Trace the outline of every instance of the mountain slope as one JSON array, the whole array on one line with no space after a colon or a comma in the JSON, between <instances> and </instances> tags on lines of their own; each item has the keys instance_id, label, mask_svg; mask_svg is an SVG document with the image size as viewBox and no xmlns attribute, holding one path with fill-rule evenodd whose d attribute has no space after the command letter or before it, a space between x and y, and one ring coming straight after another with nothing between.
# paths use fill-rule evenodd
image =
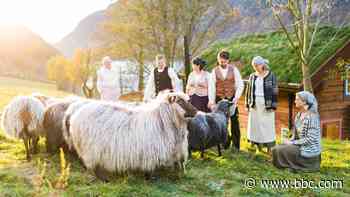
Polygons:
<instances>
[{"instance_id":1,"label":"mountain slope","mask_svg":"<svg viewBox=\"0 0 350 197\"><path fill-rule=\"evenodd\" d=\"M75 49L79 48L83 48L92 47L98 46L99 42L94 39L95 34L98 29L98 25L105 20L105 12L103 11L98 11L83 19L71 33L64 37L61 41L56 44L55 45L56 48L62 52L65 56L70 57L73 55Z\"/></svg>"},{"instance_id":2,"label":"mountain slope","mask_svg":"<svg viewBox=\"0 0 350 197\"><path fill-rule=\"evenodd\" d=\"M0 75L12 75L18 77L23 77L31 79L46 79L46 67L45 65L48 59L53 56L60 53L52 46L43 40L42 38L25 27L19 26L0 26Z\"/></svg>"}]
</instances>

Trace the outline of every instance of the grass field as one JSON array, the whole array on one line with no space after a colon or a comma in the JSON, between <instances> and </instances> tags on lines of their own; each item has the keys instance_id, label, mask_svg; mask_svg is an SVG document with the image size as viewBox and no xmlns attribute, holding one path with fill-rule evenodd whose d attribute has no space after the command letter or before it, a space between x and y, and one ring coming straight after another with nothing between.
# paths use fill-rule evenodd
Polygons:
<instances>
[{"instance_id":1,"label":"grass field","mask_svg":"<svg viewBox=\"0 0 350 197\"><path fill-rule=\"evenodd\" d=\"M60 154L52 155L45 154L44 141L40 140L40 154L36 155L31 162L26 162L23 142L5 138L2 131L0 131L0 196L163 196L282 196L350 196L350 142L323 140L322 167L320 173L293 173L287 170L279 170L273 167L267 154L259 153L252 153L247 150L248 145L243 137L242 141L243 147L241 153L234 153L229 150L225 151L222 157L217 157L215 149L208 151L205 159L200 159L198 153L194 153L194 158L187 163L185 176L177 179L172 172L162 172L156 179L146 180L140 175L125 175L117 177L112 181L108 183L101 182L84 169L77 160L66 155L67 162L71 164L68 180L68 185L62 189L56 189L55 183L61 174ZM63 96L67 93L56 91L54 85L50 85L7 78L0 78L0 110L14 96L20 94L29 94L34 91L54 96ZM267 189L262 187L259 182L264 179L277 180L308 180L317 183L321 180L342 180L344 186L340 189L325 189L315 188L293 189ZM256 180L256 187L252 189L247 188L244 183L251 178ZM41 178L38 184L38 177Z\"/></svg>"}]
</instances>

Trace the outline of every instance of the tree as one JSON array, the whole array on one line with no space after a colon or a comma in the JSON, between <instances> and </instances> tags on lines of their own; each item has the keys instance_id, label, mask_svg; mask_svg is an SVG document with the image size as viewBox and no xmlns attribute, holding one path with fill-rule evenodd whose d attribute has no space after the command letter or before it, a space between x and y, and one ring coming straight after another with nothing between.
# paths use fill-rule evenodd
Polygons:
<instances>
[{"instance_id":1,"label":"tree","mask_svg":"<svg viewBox=\"0 0 350 197\"><path fill-rule=\"evenodd\" d=\"M164 54L169 65L172 66L175 61L185 56L186 60L187 72L189 72L189 64L190 54L197 55L201 49L208 45L217 39L217 35L223 31L225 26L229 24L227 20L232 20L232 10L228 1L210 0L205 1L195 0L174 0L170 1L164 0L132 0L128 1L119 1L111 8L109 13L110 19L106 28L107 30L114 39L114 51L117 51L118 56L128 58L132 57L138 61L140 65L146 60L148 60L157 53ZM187 38L186 47L189 49L186 55L183 54L184 45L182 44L185 37ZM145 67L139 67L139 74L142 78ZM139 89L141 90L143 86L139 83Z\"/></svg>"},{"instance_id":2,"label":"tree","mask_svg":"<svg viewBox=\"0 0 350 197\"><path fill-rule=\"evenodd\" d=\"M69 66L70 62L69 60L62 56L54 56L49 59L47 63L47 69L48 79L51 80L55 81L58 89L61 90L66 89L68 78L66 75L66 72L62 72L62 68L64 71Z\"/></svg>"},{"instance_id":3,"label":"tree","mask_svg":"<svg viewBox=\"0 0 350 197\"><path fill-rule=\"evenodd\" d=\"M81 87L84 95L88 98L92 98L96 96L97 92L96 81L97 81L97 77L96 73L98 67L93 64L93 51L90 49L85 50L79 49L77 49L73 55L72 66L70 70L68 70L67 74L72 83L77 87ZM93 83L90 86L89 82Z\"/></svg>"},{"instance_id":4,"label":"tree","mask_svg":"<svg viewBox=\"0 0 350 197\"><path fill-rule=\"evenodd\" d=\"M184 51L185 73L186 82L190 71L190 62L191 56L197 56L201 49L211 44L217 40L219 34L223 32L226 29L227 25L232 25L232 21L239 19L239 10L232 7L228 1L210 0L205 1L195 0L180 0L176 1L171 1L178 5L179 9L183 11L180 16L182 34L184 41Z\"/></svg>"},{"instance_id":5,"label":"tree","mask_svg":"<svg viewBox=\"0 0 350 197\"><path fill-rule=\"evenodd\" d=\"M138 89L141 91L144 87L144 78L145 64L146 58L154 54L153 50L150 50L151 40L145 32L145 28L146 29L143 17L144 16L139 14L140 10L142 7L138 1L120 1L114 5L108 10L108 14L109 18L103 27L106 34L102 39L107 40L107 47L110 53L115 57L122 59L130 59L135 60L138 64Z\"/></svg>"},{"instance_id":6,"label":"tree","mask_svg":"<svg viewBox=\"0 0 350 197\"><path fill-rule=\"evenodd\" d=\"M332 5L332 1L328 0L315 1L311 0L269 0L269 3L272 9L272 13L276 18L283 31L287 37L289 42L291 46L296 52L298 56L302 70L304 90L312 92L313 90L311 80L310 65L314 58L310 55L313 48L316 34L323 19L329 16L329 13L327 13ZM283 15L287 15L287 17L291 18L292 22L289 26L283 19ZM331 42L331 40L327 42Z\"/></svg>"}]
</instances>

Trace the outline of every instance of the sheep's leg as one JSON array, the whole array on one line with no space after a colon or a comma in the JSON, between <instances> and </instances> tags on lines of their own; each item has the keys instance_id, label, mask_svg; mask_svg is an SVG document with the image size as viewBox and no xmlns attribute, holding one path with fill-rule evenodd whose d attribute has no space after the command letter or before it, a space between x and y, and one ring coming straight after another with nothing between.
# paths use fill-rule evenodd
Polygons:
<instances>
[{"instance_id":1,"label":"sheep's leg","mask_svg":"<svg viewBox=\"0 0 350 197\"><path fill-rule=\"evenodd\" d=\"M36 154L38 153L38 145L39 137L37 136L35 137L33 137L32 140L33 149L33 153Z\"/></svg>"},{"instance_id":2,"label":"sheep's leg","mask_svg":"<svg viewBox=\"0 0 350 197\"><path fill-rule=\"evenodd\" d=\"M201 148L201 158L204 158L204 148Z\"/></svg>"},{"instance_id":3,"label":"sheep's leg","mask_svg":"<svg viewBox=\"0 0 350 197\"><path fill-rule=\"evenodd\" d=\"M94 170L94 172L97 178L98 178L103 181L107 182L111 180L110 179L109 172L103 168L99 166L97 166Z\"/></svg>"},{"instance_id":4,"label":"sheep's leg","mask_svg":"<svg viewBox=\"0 0 350 197\"><path fill-rule=\"evenodd\" d=\"M188 156L191 160L192 158L192 151L190 147L188 147Z\"/></svg>"},{"instance_id":5,"label":"sheep's leg","mask_svg":"<svg viewBox=\"0 0 350 197\"><path fill-rule=\"evenodd\" d=\"M149 171L151 172L145 172L144 175L146 180L151 181L149 180L154 180L157 178L155 177L154 176L153 171Z\"/></svg>"},{"instance_id":6,"label":"sheep's leg","mask_svg":"<svg viewBox=\"0 0 350 197\"><path fill-rule=\"evenodd\" d=\"M25 146L26 154L26 158L29 162L31 160L30 149L30 145L29 141L30 141L28 137L29 136L25 136L24 135L23 140Z\"/></svg>"},{"instance_id":7,"label":"sheep's leg","mask_svg":"<svg viewBox=\"0 0 350 197\"><path fill-rule=\"evenodd\" d=\"M174 167L177 171L177 177L180 178L184 176L185 172L184 160L179 161L174 163Z\"/></svg>"},{"instance_id":8,"label":"sheep's leg","mask_svg":"<svg viewBox=\"0 0 350 197\"><path fill-rule=\"evenodd\" d=\"M221 155L222 157L221 148L220 144L217 145L218 149L218 153L220 157Z\"/></svg>"}]
</instances>

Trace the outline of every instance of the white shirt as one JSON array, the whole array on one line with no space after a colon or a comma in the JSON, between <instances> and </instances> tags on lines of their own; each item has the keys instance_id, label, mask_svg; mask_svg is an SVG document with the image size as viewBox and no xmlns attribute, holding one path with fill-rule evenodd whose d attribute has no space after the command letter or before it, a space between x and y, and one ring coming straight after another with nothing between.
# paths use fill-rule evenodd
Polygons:
<instances>
[{"instance_id":1,"label":"white shirt","mask_svg":"<svg viewBox=\"0 0 350 197\"><path fill-rule=\"evenodd\" d=\"M258 76L255 81L255 96L263 97L264 95L264 79L265 78L261 77Z\"/></svg>"},{"instance_id":2,"label":"white shirt","mask_svg":"<svg viewBox=\"0 0 350 197\"><path fill-rule=\"evenodd\" d=\"M154 79L154 69L152 69L148 80L145 88L144 95L144 101L149 101L155 98L156 96L155 84ZM182 92L182 88L183 89L181 84L182 84L176 73L173 68L169 67L168 68L168 74L171 80L172 86L173 87L175 92ZM159 72L164 71L158 69Z\"/></svg>"},{"instance_id":3,"label":"white shirt","mask_svg":"<svg viewBox=\"0 0 350 197\"><path fill-rule=\"evenodd\" d=\"M242 94L244 89L244 83L240 74L239 70L233 65L235 81L235 87L236 89L234 101L235 99L238 103L238 101ZM214 69L213 69L210 75L211 75L209 83L209 93L208 91L209 101L211 103L215 103L216 95L216 74ZM222 67L219 67L219 73L220 71L225 80L226 79L228 71L228 67L227 66L224 70Z\"/></svg>"},{"instance_id":4,"label":"white shirt","mask_svg":"<svg viewBox=\"0 0 350 197\"><path fill-rule=\"evenodd\" d=\"M206 71L201 71L200 75L194 72L191 72L188 78L187 87L187 88L189 95L197 94L199 96L207 96L208 94L208 85L210 78L210 74ZM192 88L189 87L191 86Z\"/></svg>"},{"instance_id":5,"label":"white shirt","mask_svg":"<svg viewBox=\"0 0 350 197\"><path fill-rule=\"evenodd\" d=\"M120 76L118 70L114 67L112 65L111 69L108 69L103 66L97 72L97 89L100 94L102 99L105 100L116 100L120 95L121 90L120 85Z\"/></svg>"}]
</instances>

